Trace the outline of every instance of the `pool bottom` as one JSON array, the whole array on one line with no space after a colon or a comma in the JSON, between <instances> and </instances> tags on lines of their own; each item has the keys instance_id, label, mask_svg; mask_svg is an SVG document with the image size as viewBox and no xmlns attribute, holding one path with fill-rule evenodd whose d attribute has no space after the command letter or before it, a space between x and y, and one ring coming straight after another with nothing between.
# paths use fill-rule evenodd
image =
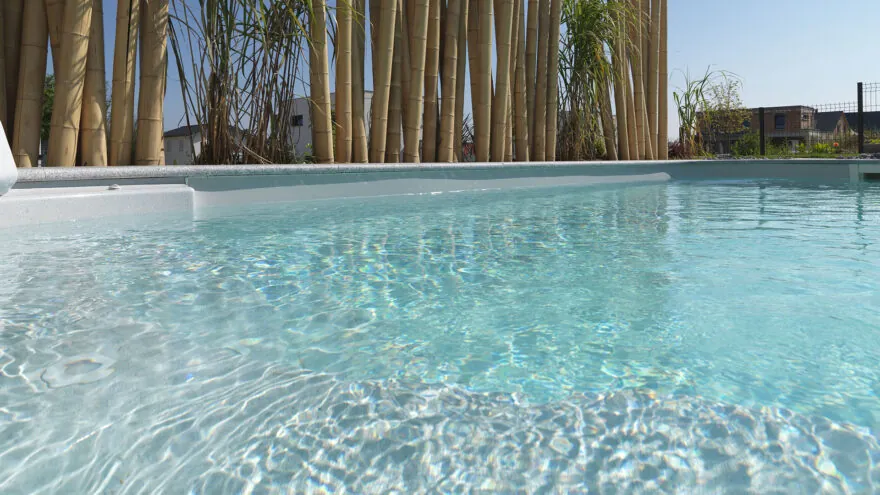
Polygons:
<instances>
[{"instance_id":1,"label":"pool bottom","mask_svg":"<svg viewBox=\"0 0 880 495\"><path fill-rule=\"evenodd\" d=\"M650 390L631 390L610 394L574 394L566 400L533 406L516 394L479 394L455 387L389 380L352 382L300 369L255 362L228 350L222 360L226 371L202 380L189 376L174 387L174 392L160 397L145 393L140 404L116 414L112 408L81 411L55 407L17 414L15 404L0 409L0 490L4 493L457 493L469 492L516 493L702 492L823 493L874 491L880 481L880 447L867 430L777 408L746 408L695 397L675 396L658 397ZM87 393L94 398L121 392L112 379ZM83 388L69 387L53 391L70 400L82 395ZM48 421L47 410L66 411Z\"/></svg>"}]
</instances>

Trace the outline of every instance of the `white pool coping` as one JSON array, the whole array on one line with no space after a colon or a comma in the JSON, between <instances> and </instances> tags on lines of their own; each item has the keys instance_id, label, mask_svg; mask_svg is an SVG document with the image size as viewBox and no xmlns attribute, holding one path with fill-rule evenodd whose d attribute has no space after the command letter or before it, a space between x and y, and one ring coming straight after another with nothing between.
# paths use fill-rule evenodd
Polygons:
<instances>
[{"instance_id":1,"label":"white pool coping","mask_svg":"<svg viewBox=\"0 0 880 495\"><path fill-rule=\"evenodd\" d=\"M710 161L624 162L471 163L449 164L399 164L203 166L53 168L19 169L14 187L0 198L0 227L70 221L91 218L170 212L190 212L196 218L219 206L311 200L498 189L650 183L674 180L729 180L762 178L838 182L860 181L865 173L880 173L880 160L718 160Z\"/></svg>"}]
</instances>

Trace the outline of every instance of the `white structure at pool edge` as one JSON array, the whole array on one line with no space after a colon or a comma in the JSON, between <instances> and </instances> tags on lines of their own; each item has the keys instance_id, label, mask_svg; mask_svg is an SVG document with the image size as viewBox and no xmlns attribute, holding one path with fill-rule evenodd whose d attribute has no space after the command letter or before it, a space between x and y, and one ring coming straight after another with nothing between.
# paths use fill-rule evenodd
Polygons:
<instances>
[{"instance_id":1,"label":"white structure at pool edge","mask_svg":"<svg viewBox=\"0 0 880 495\"><path fill-rule=\"evenodd\" d=\"M16 181L18 176L17 171L9 143L6 138L0 138L0 197L10 189ZM0 123L0 129L5 136L5 131Z\"/></svg>"}]
</instances>

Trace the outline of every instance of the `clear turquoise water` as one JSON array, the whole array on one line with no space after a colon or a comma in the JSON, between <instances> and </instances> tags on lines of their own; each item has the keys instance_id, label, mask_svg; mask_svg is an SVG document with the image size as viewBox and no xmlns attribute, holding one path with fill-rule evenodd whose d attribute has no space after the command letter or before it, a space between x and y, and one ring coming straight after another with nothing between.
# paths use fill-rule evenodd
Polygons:
<instances>
[{"instance_id":1,"label":"clear turquoise water","mask_svg":"<svg viewBox=\"0 0 880 495\"><path fill-rule=\"evenodd\" d=\"M0 243L0 493L172 493L447 492L559 493L616 492L870 492L880 489L880 447L876 437L880 398L880 189L754 181L677 183L630 187L467 193L304 203L213 212L210 218L148 217L4 231Z\"/></svg>"}]
</instances>

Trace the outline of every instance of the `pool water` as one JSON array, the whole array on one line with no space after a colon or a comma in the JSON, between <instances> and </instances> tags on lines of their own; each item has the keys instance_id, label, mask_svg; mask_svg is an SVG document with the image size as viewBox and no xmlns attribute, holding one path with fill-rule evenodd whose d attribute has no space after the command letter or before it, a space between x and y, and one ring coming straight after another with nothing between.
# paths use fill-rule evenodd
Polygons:
<instances>
[{"instance_id":1,"label":"pool water","mask_svg":"<svg viewBox=\"0 0 880 495\"><path fill-rule=\"evenodd\" d=\"M873 492L880 484L880 188L742 181L482 192L324 201L218 210L202 218L163 216L86 222L3 231L0 244L0 493L532 493L643 492L759 493Z\"/></svg>"}]
</instances>

